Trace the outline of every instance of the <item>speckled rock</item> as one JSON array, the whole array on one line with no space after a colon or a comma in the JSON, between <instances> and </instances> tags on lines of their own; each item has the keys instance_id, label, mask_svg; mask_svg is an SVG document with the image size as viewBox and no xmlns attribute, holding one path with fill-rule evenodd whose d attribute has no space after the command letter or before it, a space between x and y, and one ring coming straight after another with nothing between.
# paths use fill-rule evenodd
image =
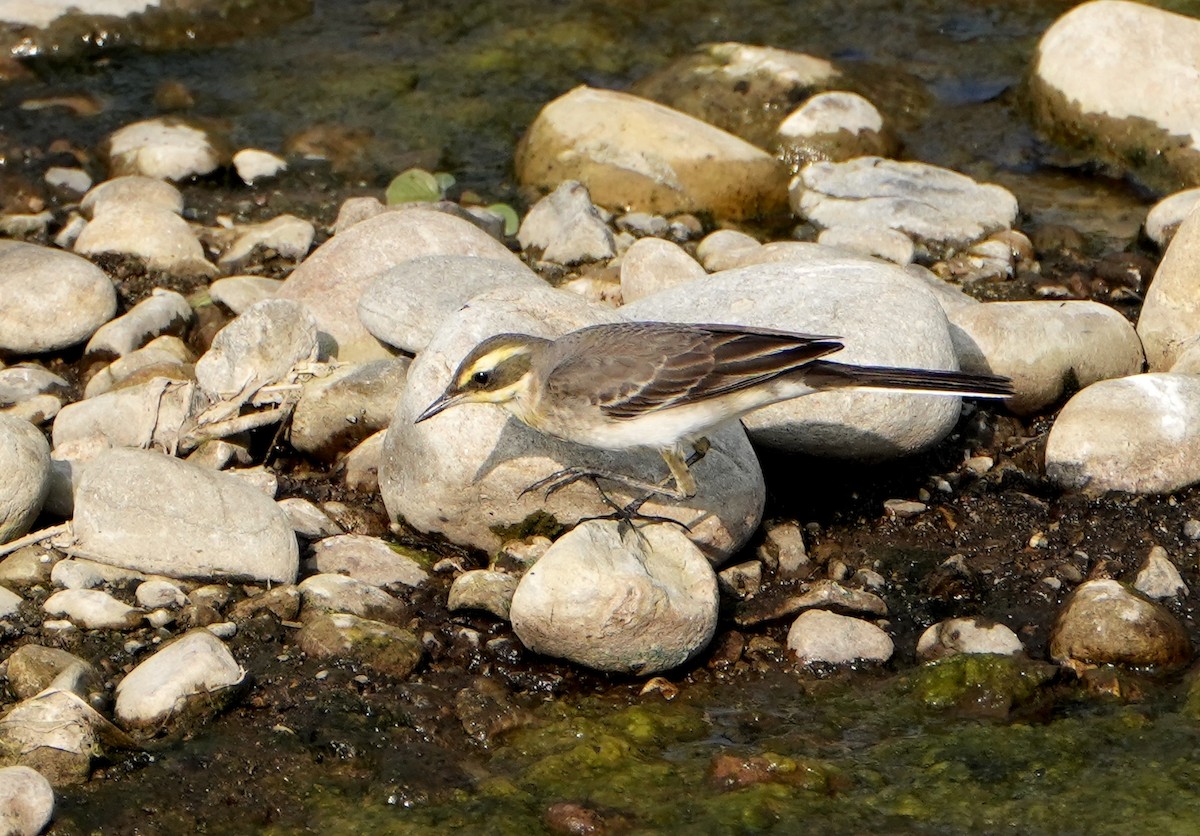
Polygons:
<instances>
[{"instance_id":1,"label":"speckled rock","mask_svg":"<svg viewBox=\"0 0 1200 836\"><path fill-rule=\"evenodd\" d=\"M678 244L659 238L648 238L637 239L622 256L620 264L620 284L623 303L629 303L661 291L705 276L707 271Z\"/></svg>"},{"instance_id":2,"label":"speckled rock","mask_svg":"<svg viewBox=\"0 0 1200 836\"><path fill-rule=\"evenodd\" d=\"M566 180L535 204L524 217L518 232L518 241L523 250L536 252L542 260L566 265L609 259L616 255L616 244L611 230L590 198L587 187L575 180Z\"/></svg>"},{"instance_id":3,"label":"speckled rock","mask_svg":"<svg viewBox=\"0 0 1200 836\"><path fill-rule=\"evenodd\" d=\"M406 678L420 662L423 654L420 643L410 631L389 624L344 613L319 615L306 622L297 635L296 642L306 654L314 658L346 661L396 679Z\"/></svg>"},{"instance_id":4,"label":"speckled rock","mask_svg":"<svg viewBox=\"0 0 1200 836\"><path fill-rule=\"evenodd\" d=\"M0 297L5 301L0 307L0 350L20 354L34 354L62 349L82 343L116 313L117 299L113 283L103 271L83 258L51 248L10 241L0 241Z\"/></svg>"},{"instance_id":5,"label":"speckled rock","mask_svg":"<svg viewBox=\"0 0 1200 836\"><path fill-rule=\"evenodd\" d=\"M1200 481L1200 376L1165 373L1152 373L1102 381L1088 387L1072 397L1059 413L1046 441L1046 475L1060 487L1098 492L1116 490L1138 493L1169 493Z\"/></svg>"},{"instance_id":6,"label":"speckled rock","mask_svg":"<svg viewBox=\"0 0 1200 836\"><path fill-rule=\"evenodd\" d=\"M1053 627L1050 638L1050 655L1055 661L1086 665L1118 664L1139 667L1172 668L1188 663L1193 655L1191 643L1182 624L1163 606L1130 591L1115 580L1104 579L1086 582L1078 587L1064 605Z\"/></svg>"},{"instance_id":7,"label":"speckled rock","mask_svg":"<svg viewBox=\"0 0 1200 836\"><path fill-rule=\"evenodd\" d=\"M36 836L44 830L52 818L54 809L54 792L48 780L35 770L26 766L9 766L0 768L0 832L14 836Z\"/></svg>"},{"instance_id":8,"label":"speckled rock","mask_svg":"<svg viewBox=\"0 0 1200 836\"><path fill-rule=\"evenodd\" d=\"M231 399L281 381L298 365L316 361L320 353L316 320L303 305L289 300L275 299L258 302L220 331L213 340L209 350L196 362L196 380L212 398Z\"/></svg>"},{"instance_id":9,"label":"speckled rock","mask_svg":"<svg viewBox=\"0 0 1200 836\"><path fill-rule=\"evenodd\" d=\"M484 610L505 620L509 618L512 600L520 580L519 576L504 572L489 570L472 570L463 573L455 578L448 596L447 607L451 610Z\"/></svg>"},{"instance_id":10,"label":"speckled rock","mask_svg":"<svg viewBox=\"0 0 1200 836\"><path fill-rule=\"evenodd\" d=\"M1024 652L1024 647L1017 635L1005 625L974 617L961 617L941 621L925 630L918 641L916 649L918 658L924 661L943 658L957 654L993 654L1010 655Z\"/></svg>"},{"instance_id":11,"label":"speckled rock","mask_svg":"<svg viewBox=\"0 0 1200 836\"><path fill-rule=\"evenodd\" d=\"M343 574L365 583L380 587L397 585L411 587L421 586L429 578L427 573L414 558L394 549L381 539L364 535L346 534L322 539L312 544L310 562L315 570L322 573Z\"/></svg>"},{"instance_id":12,"label":"speckled rock","mask_svg":"<svg viewBox=\"0 0 1200 836\"><path fill-rule=\"evenodd\" d=\"M302 618L306 620L325 613L347 613L367 619L393 624L405 624L409 617L407 609L402 602L378 587L343 575L325 573L312 576L301 582L298 588L302 598Z\"/></svg>"},{"instance_id":13,"label":"speckled rock","mask_svg":"<svg viewBox=\"0 0 1200 836\"><path fill-rule=\"evenodd\" d=\"M334 370L326 377L315 377L302 384L301 395L293 414L290 437L291 445L298 450L324 460L332 460L374 433L387 427L404 388L410 361L404 357L391 360L378 360L360 364L348 364Z\"/></svg>"},{"instance_id":14,"label":"speckled rock","mask_svg":"<svg viewBox=\"0 0 1200 836\"><path fill-rule=\"evenodd\" d=\"M0 472L5 475L0 481L0 543L5 543L25 534L41 511L49 489L50 471L50 449L42 432L27 421L7 415L0 415Z\"/></svg>"},{"instance_id":15,"label":"speckled rock","mask_svg":"<svg viewBox=\"0 0 1200 836\"><path fill-rule=\"evenodd\" d=\"M789 630L787 640L788 649L802 663L848 664L856 662L885 662L891 657L894 647L892 640L882 629L867 621L823 610L815 609L806 611L795 620Z\"/></svg>"},{"instance_id":16,"label":"speckled rock","mask_svg":"<svg viewBox=\"0 0 1200 836\"><path fill-rule=\"evenodd\" d=\"M1161 599L1187 595L1189 591L1188 585L1183 580L1179 570L1171 560L1166 549L1157 545L1151 548L1134 581L1134 589L1151 599Z\"/></svg>"},{"instance_id":17,"label":"speckled rock","mask_svg":"<svg viewBox=\"0 0 1200 836\"><path fill-rule=\"evenodd\" d=\"M716 578L707 560L677 527L661 524L642 527L635 533L613 521L582 523L557 541L522 578L511 603L510 616L515 633L525 646L537 652L569 660L599 670L648 674L679 666L707 646L715 630L718 601Z\"/></svg>"}]
</instances>

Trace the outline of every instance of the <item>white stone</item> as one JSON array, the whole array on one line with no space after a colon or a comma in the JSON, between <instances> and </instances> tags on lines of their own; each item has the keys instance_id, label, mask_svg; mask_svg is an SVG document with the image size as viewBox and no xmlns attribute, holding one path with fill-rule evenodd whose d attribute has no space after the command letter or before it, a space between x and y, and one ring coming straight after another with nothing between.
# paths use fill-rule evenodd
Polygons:
<instances>
[{"instance_id":1,"label":"white stone","mask_svg":"<svg viewBox=\"0 0 1200 836\"><path fill-rule=\"evenodd\" d=\"M247 261L257 248L269 249L286 259L300 260L307 254L315 237L315 228L311 222L286 213L263 223L238 228L238 237L220 257L219 262L224 268Z\"/></svg>"},{"instance_id":2,"label":"white stone","mask_svg":"<svg viewBox=\"0 0 1200 836\"><path fill-rule=\"evenodd\" d=\"M240 314L257 302L273 299L284 281L258 276L231 276L214 281L209 287L209 294L212 300L225 306L236 314Z\"/></svg>"},{"instance_id":3,"label":"white stone","mask_svg":"<svg viewBox=\"0 0 1200 836\"><path fill-rule=\"evenodd\" d=\"M0 480L0 543L5 543L25 534L41 511L50 486L50 450L43 433L29 422L9 415L0 415Z\"/></svg>"},{"instance_id":4,"label":"white stone","mask_svg":"<svg viewBox=\"0 0 1200 836\"><path fill-rule=\"evenodd\" d=\"M362 294L375 278L404 261L427 255L466 255L505 261L520 270L523 263L503 245L469 222L445 213L423 209L405 209L380 214L351 226L323 244L290 274L277 298L299 301L306 305L316 318L321 331L328 334L338 346L337 356L344 360L380 355L378 344L359 321L358 306Z\"/></svg>"},{"instance_id":5,"label":"white stone","mask_svg":"<svg viewBox=\"0 0 1200 836\"><path fill-rule=\"evenodd\" d=\"M139 206L149 210L160 210L181 215L184 208L182 193L174 186L160 179L136 175L130 175L113 178L99 183L84 196L80 207L83 212L93 218L100 216L107 210L133 206Z\"/></svg>"},{"instance_id":6,"label":"white stone","mask_svg":"<svg viewBox=\"0 0 1200 836\"><path fill-rule=\"evenodd\" d=\"M278 583L295 583L298 567L298 544L286 516L269 497L233 476L201 468L158 453L139 450L115 449L102 453L86 467L76 493L73 528L80 547L101 562L174 578L226 578Z\"/></svg>"},{"instance_id":7,"label":"white stone","mask_svg":"<svg viewBox=\"0 0 1200 836\"><path fill-rule=\"evenodd\" d=\"M116 718L125 728L144 728L161 726L195 705L213 700L214 696L235 688L243 682L246 674L222 642L207 630L200 628L189 632L164 647L136 667L117 685L114 712Z\"/></svg>"},{"instance_id":8,"label":"white stone","mask_svg":"<svg viewBox=\"0 0 1200 836\"><path fill-rule=\"evenodd\" d=\"M344 365L325 377L315 377L303 383L300 399L293 412L290 436L290 442L295 449L324 460L332 460L372 434L387 427L404 389L410 360L402 358Z\"/></svg>"},{"instance_id":9,"label":"white stone","mask_svg":"<svg viewBox=\"0 0 1200 836\"><path fill-rule=\"evenodd\" d=\"M160 376L142 383L132 385L71 404L63 408L55 418L52 435L55 457L59 459L88 460L102 450L112 447L156 447L166 450L174 450L178 444L183 427L191 412L195 388L194 384L175 381Z\"/></svg>"},{"instance_id":10,"label":"white stone","mask_svg":"<svg viewBox=\"0 0 1200 836\"><path fill-rule=\"evenodd\" d=\"M310 501L297 497L291 497L279 500L277 504L287 516L296 534L309 539L319 539L344 533L343 529L322 509Z\"/></svg>"},{"instance_id":11,"label":"white stone","mask_svg":"<svg viewBox=\"0 0 1200 836\"><path fill-rule=\"evenodd\" d=\"M513 419L506 410L489 404L462 405L415 426L412 420L442 393L459 361L482 339L504 332L556 337L580 327L612 320L617 314L588 304L572 294L546 287L538 290L497 289L477 298L448 320L410 367L407 386L385 437L384 457L379 474L381 491L388 513L423 531L437 531L453 541L492 552L502 544L496 529L509 528L538 513L549 514L565 525L612 512L589 482L577 482L547 497L520 493L535 482L570 465L616 472L642 481L657 482L667 475L660 456L650 451L604 452L550 438ZM712 449L695 470L700 487L697 496L683 503L653 498L642 507L642 514L671 517L691 528L691 536L718 562L742 546L759 522L764 496L761 471L740 427L732 426L711 435ZM641 494L626 487L605 482L605 490L617 503L628 503Z\"/></svg>"},{"instance_id":12,"label":"white stone","mask_svg":"<svg viewBox=\"0 0 1200 836\"><path fill-rule=\"evenodd\" d=\"M505 620L509 618L512 600L520 580L519 576L504 572L489 570L470 570L456 577L449 592L447 600L447 608L452 611L465 610L484 610Z\"/></svg>"},{"instance_id":13,"label":"white stone","mask_svg":"<svg viewBox=\"0 0 1200 836\"><path fill-rule=\"evenodd\" d=\"M202 389L214 399L231 400L247 397L262 388L284 380L297 365L316 362L320 354L316 320L304 305L285 299L272 299L255 304L217 333L209 349L196 363L196 378Z\"/></svg>"},{"instance_id":14,"label":"white stone","mask_svg":"<svg viewBox=\"0 0 1200 836\"><path fill-rule=\"evenodd\" d=\"M783 139L803 139L816 135L834 133L844 130L850 133L879 132L884 129L883 117L871 102L858 94L844 91L830 91L814 95L793 111L780 123L778 131Z\"/></svg>"},{"instance_id":15,"label":"white stone","mask_svg":"<svg viewBox=\"0 0 1200 836\"><path fill-rule=\"evenodd\" d=\"M303 602L302 618L307 619L314 614L325 613L347 613L373 620L402 625L408 621L407 610L403 603L376 585L339 574L322 573L306 578L298 586Z\"/></svg>"},{"instance_id":16,"label":"white stone","mask_svg":"<svg viewBox=\"0 0 1200 836\"><path fill-rule=\"evenodd\" d=\"M1178 569L1170 559L1166 549L1160 546L1154 546L1149 552L1145 562L1137 574L1134 584L1135 589L1150 598L1159 599L1186 596L1189 590Z\"/></svg>"},{"instance_id":17,"label":"white stone","mask_svg":"<svg viewBox=\"0 0 1200 836\"><path fill-rule=\"evenodd\" d=\"M118 357L128 354L161 335L181 335L193 319L193 311L186 298L174 291L156 287L150 295L121 316L107 323L96 331L85 347L85 354Z\"/></svg>"},{"instance_id":18,"label":"white stone","mask_svg":"<svg viewBox=\"0 0 1200 836\"><path fill-rule=\"evenodd\" d=\"M161 579L151 579L138 584L135 594L138 604L145 609L172 608L180 607L187 603L187 597L177 585L169 581Z\"/></svg>"},{"instance_id":19,"label":"white stone","mask_svg":"<svg viewBox=\"0 0 1200 836\"><path fill-rule=\"evenodd\" d=\"M0 19L12 23L40 28L46 28L58 18L70 12L79 12L81 8L85 8L92 14L124 17L145 12L148 8L160 5L159 0L76 0L42 0L32 3L21 0L3 0L0 4Z\"/></svg>"},{"instance_id":20,"label":"white stone","mask_svg":"<svg viewBox=\"0 0 1200 836\"><path fill-rule=\"evenodd\" d=\"M52 785L59 786L82 782L88 778L92 756L102 752L101 740L121 742L126 740L125 736L77 695L68 690L51 687L11 708L0 720L0 748L12 753L12 759L23 765L33 765Z\"/></svg>"},{"instance_id":21,"label":"white stone","mask_svg":"<svg viewBox=\"0 0 1200 836\"><path fill-rule=\"evenodd\" d=\"M189 377L189 372L184 368L185 364L193 363L195 358L184 342L176 336L168 334L154 339L142 347L121 356L100 370L88 381L84 391L85 399L96 397L112 390L125 381L137 374L150 374L146 371L152 367L164 377L182 380Z\"/></svg>"},{"instance_id":22,"label":"white stone","mask_svg":"<svg viewBox=\"0 0 1200 836\"><path fill-rule=\"evenodd\" d=\"M242 149L234 154L232 160L239 177L246 183L252 185L255 181L273 177L287 169L286 161L274 154L258 149Z\"/></svg>"},{"instance_id":23,"label":"white stone","mask_svg":"<svg viewBox=\"0 0 1200 836\"><path fill-rule=\"evenodd\" d=\"M87 255L113 253L139 258L149 269L188 275L212 276L218 271L205 257L204 248L186 221L174 212L153 206L122 202L96 214L75 240L73 248L76 253Z\"/></svg>"},{"instance_id":24,"label":"white stone","mask_svg":"<svg viewBox=\"0 0 1200 836\"><path fill-rule=\"evenodd\" d=\"M165 118L156 118L131 124L117 130L110 136L108 146L110 162L114 175L133 174L169 180L179 180L212 172L220 164L217 153L205 132L189 125Z\"/></svg>"},{"instance_id":25,"label":"white stone","mask_svg":"<svg viewBox=\"0 0 1200 836\"><path fill-rule=\"evenodd\" d=\"M784 206L783 166L767 153L737 137L676 110L624 93L580 86L547 104L535 119L517 149L515 163L518 178L523 186L548 190L574 178L588 187L595 204L665 214L705 211L719 218L736 219L768 215Z\"/></svg>"},{"instance_id":26,"label":"white stone","mask_svg":"<svg viewBox=\"0 0 1200 836\"><path fill-rule=\"evenodd\" d=\"M117 584L144 578L141 573L81 558L66 558L55 563L50 574L51 580L55 585L68 589L90 589L110 584Z\"/></svg>"},{"instance_id":27,"label":"white stone","mask_svg":"<svg viewBox=\"0 0 1200 836\"><path fill-rule=\"evenodd\" d=\"M1164 373L1151 373L1097 382L1072 397L1057 416L1046 443L1046 475L1060 487L1098 492L1115 490L1138 493L1169 493L1200 481L1200 376Z\"/></svg>"},{"instance_id":28,"label":"white stone","mask_svg":"<svg viewBox=\"0 0 1200 836\"><path fill-rule=\"evenodd\" d=\"M80 168L73 168L53 166L46 170L44 177L45 182L50 186L81 194L86 192L92 187L92 179L86 171Z\"/></svg>"},{"instance_id":29,"label":"white stone","mask_svg":"<svg viewBox=\"0 0 1200 836\"><path fill-rule=\"evenodd\" d=\"M385 444L386 429L374 434L359 444L344 457L341 462L344 482L349 489L372 494L379 493L379 472Z\"/></svg>"},{"instance_id":30,"label":"white stone","mask_svg":"<svg viewBox=\"0 0 1200 836\"><path fill-rule=\"evenodd\" d=\"M860 661L873 662L886 662L895 651L893 641L882 629L867 621L818 609L810 609L798 616L789 629L787 640L788 649L803 663L849 664Z\"/></svg>"},{"instance_id":31,"label":"white stone","mask_svg":"<svg viewBox=\"0 0 1200 836\"><path fill-rule=\"evenodd\" d=\"M65 617L82 629L128 629L141 625L144 615L142 611L123 603L104 591L89 589L65 589L52 594L43 605L43 609L47 614Z\"/></svg>"},{"instance_id":32,"label":"white stone","mask_svg":"<svg viewBox=\"0 0 1200 836\"><path fill-rule=\"evenodd\" d=\"M902 162L875 157L859 157L842 163L814 162L804 167L791 185L790 198L793 211L822 228L845 226L888 227L902 232L934 250L965 247L997 231L1011 227L1019 209L1014 195L999 185L979 183L957 172L918 162Z\"/></svg>"},{"instance_id":33,"label":"white stone","mask_svg":"<svg viewBox=\"0 0 1200 836\"><path fill-rule=\"evenodd\" d=\"M0 619L8 619L19 613L20 606L24 599L19 595L0 585Z\"/></svg>"},{"instance_id":34,"label":"white stone","mask_svg":"<svg viewBox=\"0 0 1200 836\"><path fill-rule=\"evenodd\" d=\"M613 234L598 210L592 203L587 187L573 179L562 183L552 192L534 204L521 223L517 238L523 250L537 252L542 260L568 265L609 259L616 255L616 246Z\"/></svg>"},{"instance_id":35,"label":"white stone","mask_svg":"<svg viewBox=\"0 0 1200 836\"><path fill-rule=\"evenodd\" d=\"M931 626L919 638L916 649L917 657L922 660L938 659L957 654L989 654L1012 655L1024 652L1024 647L1017 635L1005 625L970 617L947 619Z\"/></svg>"},{"instance_id":36,"label":"white stone","mask_svg":"<svg viewBox=\"0 0 1200 836\"><path fill-rule=\"evenodd\" d=\"M345 574L359 581L379 587L396 585L414 587L422 586L428 578L428 574L414 559L395 550L381 539L365 535L345 534L326 538L313 543L311 549L311 563L318 573Z\"/></svg>"},{"instance_id":37,"label":"white stone","mask_svg":"<svg viewBox=\"0 0 1200 836\"><path fill-rule=\"evenodd\" d=\"M658 238L640 238L622 255L620 265L620 279L621 295L624 303L629 303L661 291L706 276L705 269L681 247L675 243Z\"/></svg>"},{"instance_id":38,"label":"white stone","mask_svg":"<svg viewBox=\"0 0 1200 836\"><path fill-rule=\"evenodd\" d=\"M852 253L876 257L904 266L912 262L915 255L915 244L909 236L898 230L885 227L857 226L835 226L821 231L818 236L818 243L824 246L832 247Z\"/></svg>"},{"instance_id":39,"label":"white stone","mask_svg":"<svg viewBox=\"0 0 1200 836\"><path fill-rule=\"evenodd\" d=\"M0 406L8 406L47 393L58 395L66 394L70 388L68 382L61 377L36 364L25 363L0 369Z\"/></svg>"},{"instance_id":40,"label":"white stone","mask_svg":"<svg viewBox=\"0 0 1200 836\"><path fill-rule=\"evenodd\" d=\"M54 793L49 781L34 769L24 766L7 766L0 769L0 832L14 836L36 836L44 830L53 816L54 804Z\"/></svg>"},{"instance_id":41,"label":"white stone","mask_svg":"<svg viewBox=\"0 0 1200 836\"><path fill-rule=\"evenodd\" d=\"M1163 249L1169 245L1179 227L1200 201L1200 188L1190 188L1171 194L1157 202L1148 212L1144 224L1144 230L1147 237Z\"/></svg>"},{"instance_id":42,"label":"white stone","mask_svg":"<svg viewBox=\"0 0 1200 836\"><path fill-rule=\"evenodd\" d=\"M1067 385L1082 388L1100 380L1131 375L1141 371L1144 361L1139 337L1124 316L1108 306L1090 301L1020 301L983 303L950 311L951 330L961 367L967 371L998 374L1012 378L1017 393L1005 401L1005 406L1018 414L1032 414L1058 401L1066 392Z\"/></svg>"},{"instance_id":43,"label":"white stone","mask_svg":"<svg viewBox=\"0 0 1200 836\"><path fill-rule=\"evenodd\" d=\"M112 282L104 272L83 258L47 247L10 241L0 241L0 341L0 350L17 354L34 354L58 350L82 343L114 315L117 305L116 293Z\"/></svg>"},{"instance_id":44,"label":"white stone","mask_svg":"<svg viewBox=\"0 0 1200 836\"><path fill-rule=\"evenodd\" d=\"M1146 294L1137 325L1137 333L1143 343L1149 371L1164 371L1170 369L1178 357L1200 334L1200 213L1191 213L1182 223L1165 252Z\"/></svg>"},{"instance_id":45,"label":"white stone","mask_svg":"<svg viewBox=\"0 0 1200 836\"><path fill-rule=\"evenodd\" d=\"M717 583L708 561L677 527L667 524L641 526L636 533L613 521L593 521L580 525L554 543L543 557L522 577L512 601L510 616L515 634L529 649L601 670L645 675L678 667L708 645L715 630L718 604Z\"/></svg>"},{"instance_id":46,"label":"white stone","mask_svg":"<svg viewBox=\"0 0 1200 836\"><path fill-rule=\"evenodd\" d=\"M922 282L896 266L870 259L848 256L815 244L795 245L790 259L721 272L622 307L622 312L634 319L685 322L718 322L814 334L836 334L846 346L828 359L851 364L957 369L957 359L944 311ZM752 439L762 446L814 455L878 460L914 453L935 445L953 429L959 414L959 399L908 393L846 390L814 394L766 407L742 418Z\"/></svg>"},{"instance_id":47,"label":"white stone","mask_svg":"<svg viewBox=\"0 0 1200 836\"><path fill-rule=\"evenodd\" d=\"M716 272L736 266L741 266L741 260L749 254L758 250L763 246L758 240L747 234L733 229L718 229L704 237L697 246L696 255L699 262L708 272Z\"/></svg>"}]
</instances>

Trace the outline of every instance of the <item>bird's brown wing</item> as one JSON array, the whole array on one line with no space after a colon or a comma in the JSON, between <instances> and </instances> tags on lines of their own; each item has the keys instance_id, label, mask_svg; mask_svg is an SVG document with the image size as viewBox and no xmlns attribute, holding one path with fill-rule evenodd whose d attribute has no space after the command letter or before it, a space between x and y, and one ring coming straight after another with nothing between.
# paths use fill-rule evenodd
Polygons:
<instances>
[{"instance_id":1,"label":"bird's brown wing","mask_svg":"<svg viewBox=\"0 0 1200 836\"><path fill-rule=\"evenodd\" d=\"M722 325L690 325L642 322L596 326L564 336L558 363L545 380L550 393L567 398L584 396L611 418L632 418L650 412L716 397L763 383L843 348L837 338Z\"/></svg>"}]
</instances>

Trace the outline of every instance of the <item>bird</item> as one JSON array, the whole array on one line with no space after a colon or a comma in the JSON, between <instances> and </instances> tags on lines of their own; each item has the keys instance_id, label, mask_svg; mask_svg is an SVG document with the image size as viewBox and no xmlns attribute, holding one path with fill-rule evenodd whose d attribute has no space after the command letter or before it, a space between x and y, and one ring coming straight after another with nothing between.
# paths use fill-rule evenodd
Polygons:
<instances>
[{"instance_id":1,"label":"bird","mask_svg":"<svg viewBox=\"0 0 1200 836\"><path fill-rule=\"evenodd\" d=\"M841 338L731 325L630 321L587 326L554 339L504 332L481 341L459 363L443 393L416 417L413 424L423 422L450 408L470 403L498 404L526 426L555 438L609 451L649 448L660 452L670 476L654 485L616 473L569 467L535 483L521 494L545 487L547 495L584 477L605 479L680 500L694 497L698 485L690 468L708 450L707 435L720 426L768 405L818 392L843 389L878 389L1003 399L1015 393L1008 377L953 371L843 364L824 359L845 347Z\"/></svg>"}]
</instances>

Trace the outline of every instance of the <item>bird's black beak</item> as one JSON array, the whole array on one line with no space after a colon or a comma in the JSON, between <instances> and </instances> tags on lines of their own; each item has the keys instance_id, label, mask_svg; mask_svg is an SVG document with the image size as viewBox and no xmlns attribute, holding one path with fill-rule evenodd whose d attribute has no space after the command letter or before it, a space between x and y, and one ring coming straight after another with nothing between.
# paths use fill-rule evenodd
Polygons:
<instances>
[{"instance_id":1,"label":"bird's black beak","mask_svg":"<svg viewBox=\"0 0 1200 836\"><path fill-rule=\"evenodd\" d=\"M448 408L458 403L461 399L461 395L452 395L448 390L435 400L414 420L414 424L422 422L438 414Z\"/></svg>"}]
</instances>

